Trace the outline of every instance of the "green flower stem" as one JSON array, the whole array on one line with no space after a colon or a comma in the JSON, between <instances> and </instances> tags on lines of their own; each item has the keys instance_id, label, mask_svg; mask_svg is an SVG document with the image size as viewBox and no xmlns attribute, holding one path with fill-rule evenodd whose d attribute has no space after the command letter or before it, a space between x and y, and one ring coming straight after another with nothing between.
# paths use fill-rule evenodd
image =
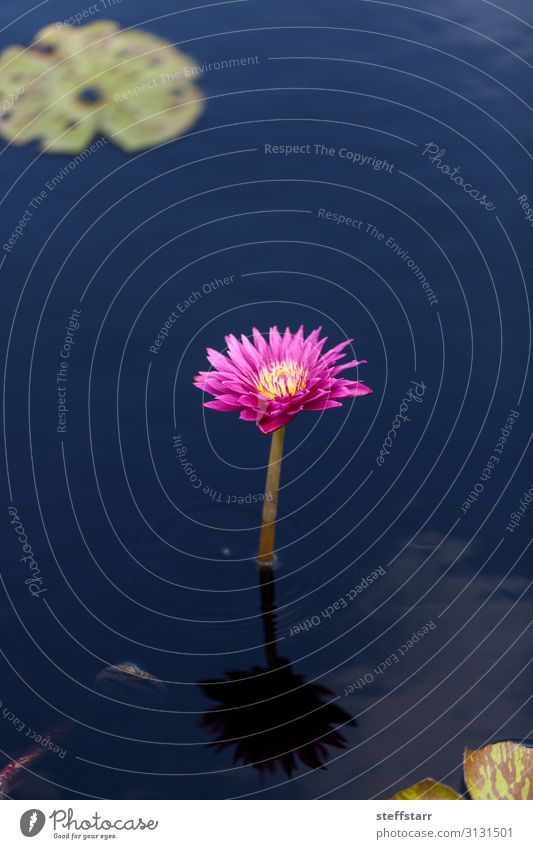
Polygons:
<instances>
[{"instance_id":1,"label":"green flower stem","mask_svg":"<svg viewBox=\"0 0 533 849\"><path fill-rule=\"evenodd\" d=\"M268 468L265 489L265 495L257 561L260 566L271 566L274 562L274 548L280 477L285 427L275 430L272 436Z\"/></svg>"}]
</instances>

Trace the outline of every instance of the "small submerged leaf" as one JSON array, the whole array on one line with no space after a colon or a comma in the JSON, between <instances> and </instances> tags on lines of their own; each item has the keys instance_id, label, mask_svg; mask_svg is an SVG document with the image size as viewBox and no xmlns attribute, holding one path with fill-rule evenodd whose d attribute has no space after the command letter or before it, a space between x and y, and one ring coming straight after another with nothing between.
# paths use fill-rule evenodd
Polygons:
<instances>
[{"instance_id":1,"label":"small submerged leaf","mask_svg":"<svg viewBox=\"0 0 533 849\"><path fill-rule=\"evenodd\" d=\"M29 48L18 46L9 47L0 54L0 136L18 146L39 139L42 151L61 153L78 153L84 150L98 134L104 135L124 150L130 152L150 147L180 136L194 124L203 110L202 94L192 81L194 64L190 58L164 40L138 29L122 30L114 21L100 21L82 26L61 27L54 23L40 30Z\"/></svg>"},{"instance_id":2,"label":"small submerged leaf","mask_svg":"<svg viewBox=\"0 0 533 849\"><path fill-rule=\"evenodd\" d=\"M95 676L95 686L98 691L109 699L139 706L156 706L164 702L168 694L166 685L150 673L142 669L136 664L129 662L126 662L107 667Z\"/></svg>"},{"instance_id":3,"label":"small submerged leaf","mask_svg":"<svg viewBox=\"0 0 533 849\"><path fill-rule=\"evenodd\" d=\"M435 800L462 800L461 795L447 785L438 782L431 778L427 778L397 793L392 798L392 800L418 800L422 801Z\"/></svg>"},{"instance_id":4,"label":"small submerged leaf","mask_svg":"<svg viewBox=\"0 0 533 849\"><path fill-rule=\"evenodd\" d=\"M464 750L464 777L471 798L475 800L533 800L533 748L508 741L488 745L478 750Z\"/></svg>"}]
</instances>

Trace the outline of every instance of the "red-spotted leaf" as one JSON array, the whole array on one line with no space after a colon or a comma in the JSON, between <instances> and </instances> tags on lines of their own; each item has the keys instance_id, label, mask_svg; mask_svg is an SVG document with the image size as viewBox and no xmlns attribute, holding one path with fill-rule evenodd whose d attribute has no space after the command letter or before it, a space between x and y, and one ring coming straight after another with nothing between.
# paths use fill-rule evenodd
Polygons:
<instances>
[{"instance_id":1,"label":"red-spotted leaf","mask_svg":"<svg viewBox=\"0 0 533 849\"><path fill-rule=\"evenodd\" d=\"M485 746L478 750L464 750L464 777L471 798L475 800L533 800L533 749L510 741L505 741Z\"/></svg>"}]
</instances>

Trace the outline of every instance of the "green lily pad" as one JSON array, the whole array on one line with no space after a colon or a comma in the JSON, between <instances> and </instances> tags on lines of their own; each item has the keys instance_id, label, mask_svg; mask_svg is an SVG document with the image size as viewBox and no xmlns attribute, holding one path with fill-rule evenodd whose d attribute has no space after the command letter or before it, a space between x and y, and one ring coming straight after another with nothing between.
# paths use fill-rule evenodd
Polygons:
<instances>
[{"instance_id":1,"label":"green lily pad","mask_svg":"<svg viewBox=\"0 0 533 849\"><path fill-rule=\"evenodd\" d=\"M195 84L196 70L192 60L165 40L138 29L122 30L114 21L100 21L86 25L68 27L52 24L39 31L30 47L10 46L0 54L0 136L16 146L39 140L42 151L60 153L78 153L84 150L97 135L103 135L127 152L132 152L157 145L181 135L193 126L203 110L203 95Z\"/></svg>"},{"instance_id":2,"label":"green lily pad","mask_svg":"<svg viewBox=\"0 0 533 849\"><path fill-rule=\"evenodd\" d=\"M462 798L456 791L446 785L436 781L431 778L427 778L397 793L391 798L394 800L424 801L433 800L461 800Z\"/></svg>"}]
</instances>

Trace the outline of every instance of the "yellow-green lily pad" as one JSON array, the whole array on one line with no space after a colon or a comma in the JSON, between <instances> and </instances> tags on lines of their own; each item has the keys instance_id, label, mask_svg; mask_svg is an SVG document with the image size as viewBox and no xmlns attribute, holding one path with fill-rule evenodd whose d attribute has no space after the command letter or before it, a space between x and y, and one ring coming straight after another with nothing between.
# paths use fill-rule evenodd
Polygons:
<instances>
[{"instance_id":1,"label":"yellow-green lily pad","mask_svg":"<svg viewBox=\"0 0 533 849\"><path fill-rule=\"evenodd\" d=\"M421 801L436 800L460 800L463 798L457 792L448 786L437 781L431 778L427 778L397 793L391 799L396 800Z\"/></svg>"},{"instance_id":2,"label":"yellow-green lily pad","mask_svg":"<svg viewBox=\"0 0 533 849\"><path fill-rule=\"evenodd\" d=\"M203 95L193 81L197 75L193 61L165 40L139 29L122 30L114 21L100 21L82 26L49 25L37 33L31 47L12 46L0 53L0 137L18 146L37 140L45 152L78 153L85 149L97 135L102 134L125 151L132 152L150 147L180 136L194 125L203 110Z\"/></svg>"}]
</instances>

